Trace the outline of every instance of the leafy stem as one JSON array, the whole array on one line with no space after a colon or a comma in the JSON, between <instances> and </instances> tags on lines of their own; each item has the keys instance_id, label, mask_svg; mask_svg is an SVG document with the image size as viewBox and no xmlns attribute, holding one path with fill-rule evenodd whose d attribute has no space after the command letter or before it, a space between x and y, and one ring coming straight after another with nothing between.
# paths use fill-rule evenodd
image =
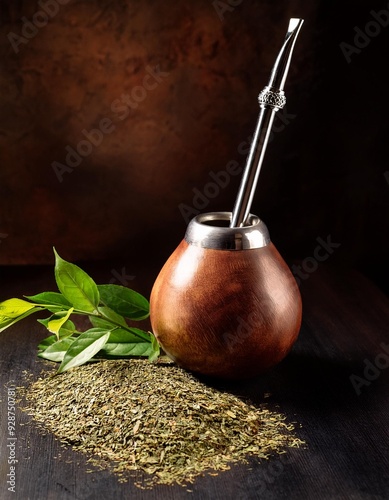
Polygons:
<instances>
[{"instance_id":1,"label":"leafy stem","mask_svg":"<svg viewBox=\"0 0 389 500\"><path fill-rule=\"evenodd\" d=\"M135 336L144 341L150 341L150 335L142 330L129 327L126 323L116 321L103 312L96 310L92 312L85 311L80 309L68 308L72 310L72 314L77 315L82 315L90 317L100 318L112 324L116 328L121 328L126 330L134 334ZM46 309L52 311L57 306L54 304L31 304L37 307L37 310L42 310ZM57 313L65 313L68 311L58 309Z\"/></svg>"},{"instance_id":2,"label":"leafy stem","mask_svg":"<svg viewBox=\"0 0 389 500\"><path fill-rule=\"evenodd\" d=\"M103 358L125 358L133 356L144 356L153 362L160 356L160 346L152 333L128 325L127 320L138 321L149 317L149 304L146 298L133 290L117 285L97 285L87 273L77 266L62 259L55 250L55 277L59 292L43 292L33 296L25 296L26 300L15 298L0 302L0 332L35 312L46 310L52 314L49 318L37 320L52 334L38 344L38 356L60 363L58 374L92 360ZM83 332L78 331L71 318L75 315L87 315L92 327Z\"/></svg>"}]
</instances>

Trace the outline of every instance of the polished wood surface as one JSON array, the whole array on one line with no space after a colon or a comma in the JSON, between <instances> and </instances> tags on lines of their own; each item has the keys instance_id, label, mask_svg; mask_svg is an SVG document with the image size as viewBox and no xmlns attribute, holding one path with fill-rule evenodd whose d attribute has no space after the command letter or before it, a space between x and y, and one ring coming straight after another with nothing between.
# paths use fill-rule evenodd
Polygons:
<instances>
[{"instance_id":1,"label":"polished wood surface","mask_svg":"<svg viewBox=\"0 0 389 500\"><path fill-rule=\"evenodd\" d=\"M162 500L378 500L386 500L389 496L389 368L384 368L383 345L389 345L389 298L359 273L331 269L324 263L300 284L304 308L301 332L289 355L273 369L251 381L224 384L223 388L284 413L287 422L296 422L296 434L307 442L306 449L289 450L281 459L276 456L267 461L251 459L249 464L236 465L219 475L200 477L190 488L192 492L180 486L158 486L151 490L139 490L132 482L120 483L117 477L105 470L95 470L86 463L87 458L68 447L62 447L53 435L40 432L26 413L16 409L17 460L16 469L16 493L6 492L7 463L6 386L13 382L17 387L25 384L23 374L24 370L37 376L41 371L43 361L36 358L36 345L46 334L45 329L31 317L0 334L0 499L5 500ZM46 267L0 268L0 300L55 288L52 266ZM136 266L137 278L131 281L132 287L147 294L158 272L148 263ZM97 270L89 265L82 266L100 283L107 282L114 264L101 265ZM351 380L358 376L364 382L358 393ZM375 364L377 360L381 368L367 372L367 362Z\"/></svg>"},{"instance_id":2,"label":"polished wood surface","mask_svg":"<svg viewBox=\"0 0 389 500\"><path fill-rule=\"evenodd\" d=\"M282 360L289 351L296 339L301 325L301 298L296 282L289 269L272 243L263 248L237 251L207 249L188 244L183 240L164 266L154 285L151 296L151 322L154 333L169 356L186 369L206 375L231 379L242 379L258 375Z\"/></svg>"}]
</instances>

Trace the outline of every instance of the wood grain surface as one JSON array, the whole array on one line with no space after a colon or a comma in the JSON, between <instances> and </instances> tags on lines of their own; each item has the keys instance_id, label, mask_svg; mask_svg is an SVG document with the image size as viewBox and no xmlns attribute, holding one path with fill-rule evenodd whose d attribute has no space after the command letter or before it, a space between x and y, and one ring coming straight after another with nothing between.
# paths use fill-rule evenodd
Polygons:
<instances>
[{"instance_id":1,"label":"wood grain surface","mask_svg":"<svg viewBox=\"0 0 389 500\"><path fill-rule=\"evenodd\" d=\"M328 269L324 263L300 285L304 307L302 333L287 358L267 374L249 382L229 384L225 387L238 395L250 396L255 403L263 402L265 393L268 406L284 413L289 421L297 422L297 435L307 442L306 449L289 450L282 459L275 457L265 462L252 459L249 465L238 465L216 476L201 476L192 487L192 493L179 486L158 486L151 490L140 490L130 483L122 484L107 471L85 472L89 467L84 456L60 445L51 434L40 433L26 413L17 410L16 433L17 439L16 494L7 492L6 483L7 463L6 390L7 384L21 385L23 370L39 374L42 364L35 356L36 343L46 334L32 317L0 335L1 417L0 428L0 499L58 500L89 499L206 499L240 500L261 499L362 499L387 499L389 495L389 388L389 369L384 368L383 345L389 344L389 299L359 273ZM34 267L30 268L1 268L0 300L53 288L52 268ZM141 286L150 289L153 277L145 272ZM381 364L381 369L364 374L368 362ZM357 387L349 379L353 376L365 380L365 385Z\"/></svg>"}]
</instances>

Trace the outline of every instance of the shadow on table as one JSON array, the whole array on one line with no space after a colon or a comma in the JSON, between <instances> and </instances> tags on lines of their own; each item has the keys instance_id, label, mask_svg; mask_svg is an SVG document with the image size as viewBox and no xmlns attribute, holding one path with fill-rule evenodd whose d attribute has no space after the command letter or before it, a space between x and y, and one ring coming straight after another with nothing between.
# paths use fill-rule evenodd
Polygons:
<instances>
[{"instance_id":1,"label":"shadow on table","mask_svg":"<svg viewBox=\"0 0 389 500\"><path fill-rule=\"evenodd\" d=\"M349 409L360 406L360 398L371 397L383 384L389 375L389 370L380 372L374 380L369 380L364 377L364 364L360 361L334 361L305 354L291 352L285 360L272 370L254 379L236 382L220 381L203 377L198 377L202 382L218 389L230 392L240 397L250 399L254 404L273 403L282 406L295 406L301 408L322 409L328 411L333 407L339 409L344 407Z\"/></svg>"}]
</instances>

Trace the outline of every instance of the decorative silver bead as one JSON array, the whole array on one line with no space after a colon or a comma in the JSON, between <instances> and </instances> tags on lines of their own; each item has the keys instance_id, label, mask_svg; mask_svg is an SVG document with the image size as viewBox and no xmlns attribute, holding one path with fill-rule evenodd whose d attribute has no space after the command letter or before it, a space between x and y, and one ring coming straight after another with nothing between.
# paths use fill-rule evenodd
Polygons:
<instances>
[{"instance_id":1,"label":"decorative silver bead","mask_svg":"<svg viewBox=\"0 0 389 500\"><path fill-rule=\"evenodd\" d=\"M276 89L272 90L270 87L266 87L259 93L258 100L261 107L270 107L277 111L285 106L286 102L286 99L284 91Z\"/></svg>"}]
</instances>

